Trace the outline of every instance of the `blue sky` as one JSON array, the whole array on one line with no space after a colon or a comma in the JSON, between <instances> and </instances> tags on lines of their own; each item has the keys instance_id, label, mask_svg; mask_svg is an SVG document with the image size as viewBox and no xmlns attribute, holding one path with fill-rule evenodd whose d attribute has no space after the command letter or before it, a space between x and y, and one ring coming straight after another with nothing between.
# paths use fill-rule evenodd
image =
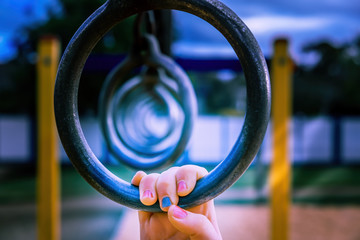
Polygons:
<instances>
[{"instance_id":1,"label":"blue sky","mask_svg":"<svg viewBox=\"0 0 360 240\"><path fill-rule=\"evenodd\" d=\"M352 40L355 36L360 35L360 0L301 0L296 1L282 0L223 0L223 2L236 12L242 20L246 23L257 39L265 56L270 56L272 52L272 42L277 37L288 37L290 41L291 53L296 61L311 61L315 57L300 53L302 46L307 43L322 40L328 40L336 44L340 44ZM194 16L185 13L175 12L175 27L178 33L178 39L175 43L173 49L174 53L181 56L204 57L212 56L221 57L236 57L229 45L221 35L207 23ZM34 24L46 20L46 14L45 10L47 5L56 6L56 0L0 0L0 63L16 56L16 51L11 44L11 38L16 34L20 34L19 30L21 26Z\"/></svg>"},{"instance_id":2,"label":"blue sky","mask_svg":"<svg viewBox=\"0 0 360 240\"><path fill-rule=\"evenodd\" d=\"M314 60L315 56L305 55L301 52L302 47L307 43L321 40L327 40L337 44L341 44L353 40L355 36L360 35L360 0L301 0L296 1L282 0L223 0L245 23L253 33L258 41L265 56L270 56L272 53L272 45L275 38L280 37L287 37L290 41L290 52L296 61L307 62ZM234 53L223 37L213 28L204 22L191 15L184 17L185 13L178 13L175 16L177 26L182 29L180 39L175 45L174 51L182 55L192 55L205 56L210 53L216 55L221 55L225 57L235 57ZM193 48L192 45L198 45L198 48Z\"/></svg>"},{"instance_id":3,"label":"blue sky","mask_svg":"<svg viewBox=\"0 0 360 240\"><path fill-rule=\"evenodd\" d=\"M47 6L56 6L56 1L52 0L1 0L0 3L0 63L12 58L16 55L16 51L12 45L11 38L16 35L21 36L20 27L31 25L47 20L46 9Z\"/></svg>"}]
</instances>

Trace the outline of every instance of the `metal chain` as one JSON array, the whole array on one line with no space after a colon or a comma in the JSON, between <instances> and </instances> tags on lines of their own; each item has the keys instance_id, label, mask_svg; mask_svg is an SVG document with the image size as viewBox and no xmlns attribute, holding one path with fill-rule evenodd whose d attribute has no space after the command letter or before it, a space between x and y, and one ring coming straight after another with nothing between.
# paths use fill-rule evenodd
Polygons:
<instances>
[{"instance_id":1,"label":"metal chain","mask_svg":"<svg viewBox=\"0 0 360 240\"><path fill-rule=\"evenodd\" d=\"M134 40L133 51L137 52L141 51L146 50L146 42L144 39L144 34L150 34L154 36L156 36L156 23L155 16L153 11L146 11L148 12L143 12L138 14L136 17L134 25L133 34L134 32ZM143 30L144 24L145 21L145 31Z\"/></svg>"}]
</instances>

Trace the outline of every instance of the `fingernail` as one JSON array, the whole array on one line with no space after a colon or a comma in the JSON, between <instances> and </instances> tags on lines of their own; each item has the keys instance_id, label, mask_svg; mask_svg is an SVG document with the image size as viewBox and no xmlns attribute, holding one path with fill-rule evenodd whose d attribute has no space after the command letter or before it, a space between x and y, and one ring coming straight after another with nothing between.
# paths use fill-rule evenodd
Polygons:
<instances>
[{"instance_id":1,"label":"fingernail","mask_svg":"<svg viewBox=\"0 0 360 240\"><path fill-rule=\"evenodd\" d=\"M150 190L146 190L146 192L145 190L142 197L145 198L153 198L153 194Z\"/></svg>"},{"instance_id":2,"label":"fingernail","mask_svg":"<svg viewBox=\"0 0 360 240\"><path fill-rule=\"evenodd\" d=\"M173 210L173 216L176 218L182 219L186 217L187 216L187 212L179 207L177 206L175 206Z\"/></svg>"},{"instance_id":3,"label":"fingernail","mask_svg":"<svg viewBox=\"0 0 360 240\"><path fill-rule=\"evenodd\" d=\"M187 188L187 186L184 180L182 180L178 182L178 187L177 191L180 192L182 192L186 190Z\"/></svg>"},{"instance_id":4,"label":"fingernail","mask_svg":"<svg viewBox=\"0 0 360 240\"><path fill-rule=\"evenodd\" d=\"M162 206L163 208L170 207L171 206L171 202L169 197L164 197L162 200Z\"/></svg>"}]
</instances>

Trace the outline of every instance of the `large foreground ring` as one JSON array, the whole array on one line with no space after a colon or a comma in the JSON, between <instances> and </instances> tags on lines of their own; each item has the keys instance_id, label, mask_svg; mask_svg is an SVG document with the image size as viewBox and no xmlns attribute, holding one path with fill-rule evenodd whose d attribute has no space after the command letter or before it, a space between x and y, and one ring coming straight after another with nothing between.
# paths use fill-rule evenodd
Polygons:
<instances>
[{"instance_id":1,"label":"large foreground ring","mask_svg":"<svg viewBox=\"0 0 360 240\"><path fill-rule=\"evenodd\" d=\"M243 68L246 80L247 92L247 109L244 124L240 135L228 156L206 176L198 181L194 190L187 196L179 199L179 207L188 208L202 204L216 197L232 185L245 171L251 163L259 149L265 134L270 114L270 84L266 62L256 40L250 31L237 15L222 3L214 0L108 0L85 21L75 34L66 49L60 63L55 88L55 113L58 130L65 151L75 167L84 178L96 189L109 198L123 205L136 209L155 212L161 211L158 204L151 206L144 206L140 201L138 188L119 178L112 173L99 161L90 148L82 131L78 115L77 98L80 79L83 67L89 55L96 44L112 27L122 20L130 16L141 12L158 9L173 9L187 12L202 18L220 31L231 45L238 57Z\"/></svg>"}]
</instances>

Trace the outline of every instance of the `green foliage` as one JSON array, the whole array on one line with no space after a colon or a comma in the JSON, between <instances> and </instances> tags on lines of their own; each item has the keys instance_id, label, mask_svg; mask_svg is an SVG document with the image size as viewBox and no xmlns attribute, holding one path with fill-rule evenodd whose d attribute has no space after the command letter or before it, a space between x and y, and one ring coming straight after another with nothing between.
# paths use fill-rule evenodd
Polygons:
<instances>
[{"instance_id":1,"label":"green foliage","mask_svg":"<svg viewBox=\"0 0 360 240\"><path fill-rule=\"evenodd\" d=\"M317 63L312 66L299 66L294 77L294 113L303 113L309 115L321 114L334 115L360 115L360 94L358 94L360 87L360 36L352 42L339 46L335 46L330 43L326 42L315 43L307 45L304 49L305 52L317 54L319 59Z\"/></svg>"},{"instance_id":2,"label":"green foliage","mask_svg":"<svg viewBox=\"0 0 360 240\"><path fill-rule=\"evenodd\" d=\"M62 9L59 14L52 11L49 12L50 19L44 24L26 29L29 35L29 41L34 48L39 38L44 35L54 35L60 38L63 47L66 47L73 35L85 20L98 8L106 1L102 0L79 0L75 1L71 0L62 0ZM95 48L93 52L110 53L126 52L132 41L132 24L133 18L130 18L120 23L107 34L98 44Z\"/></svg>"},{"instance_id":3,"label":"green foliage","mask_svg":"<svg viewBox=\"0 0 360 240\"><path fill-rule=\"evenodd\" d=\"M224 81L220 80L221 79L216 72L208 72L206 73L198 74L197 78L195 78L197 83L196 90L198 97L202 97L205 103L204 109L199 109L199 114L211 114L240 115L244 115L246 108L246 87L245 78L243 74L236 74L233 79Z\"/></svg>"},{"instance_id":4,"label":"green foliage","mask_svg":"<svg viewBox=\"0 0 360 240\"><path fill-rule=\"evenodd\" d=\"M0 112L13 114L20 113L35 114L36 78L36 73L35 69L37 45L39 39L45 35L54 35L58 37L64 50L71 38L84 21L98 8L106 1L102 0L61 0L61 11L48 10L48 20L31 26L27 26L19 32L19 34L12 40L18 51L18 57L3 65L0 65ZM128 18L120 23L115 27L98 43L93 52L94 53L116 54L128 51L130 45L132 41L133 18ZM90 93L95 89L99 89L98 79L93 79L89 86ZM88 107L86 103L82 109Z\"/></svg>"}]
</instances>

